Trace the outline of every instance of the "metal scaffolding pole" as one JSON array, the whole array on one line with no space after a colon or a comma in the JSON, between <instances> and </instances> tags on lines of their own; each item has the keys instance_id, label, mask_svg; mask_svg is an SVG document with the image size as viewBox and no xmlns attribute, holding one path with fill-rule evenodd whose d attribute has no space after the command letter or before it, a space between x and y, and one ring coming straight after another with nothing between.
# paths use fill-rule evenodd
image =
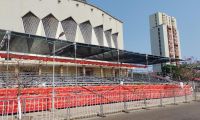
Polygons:
<instances>
[{"instance_id":1,"label":"metal scaffolding pole","mask_svg":"<svg viewBox=\"0 0 200 120\"><path fill-rule=\"evenodd\" d=\"M55 39L52 44L53 44L53 75L52 88L52 104L53 118L54 119L55 105L55 56L56 52L55 54L56 50L55 51L56 47L56 44L55 46L56 42ZM61 33L60 34L57 39L59 40L59 38L63 36L65 33L63 32Z\"/></svg>"},{"instance_id":2,"label":"metal scaffolding pole","mask_svg":"<svg viewBox=\"0 0 200 120\"><path fill-rule=\"evenodd\" d=\"M118 72L119 76L118 74L119 79L121 76L121 68L120 63L119 52L119 48L117 51L118 58L117 63L118 63L118 67L119 71L118 70L119 74ZM121 83L121 79L119 82Z\"/></svg>"},{"instance_id":3,"label":"metal scaffolding pole","mask_svg":"<svg viewBox=\"0 0 200 120\"><path fill-rule=\"evenodd\" d=\"M11 32L9 31L6 32L7 38L7 73L9 68L8 64L10 56L9 54L10 52L10 44Z\"/></svg>"},{"instance_id":4,"label":"metal scaffolding pole","mask_svg":"<svg viewBox=\"0 0 200 120\"><path fill-rule=\"evenodd\" d=\"M148 59L148 55L146 53L146 64L148 77L148 80L149 84L151 80L150 79L150 75L149 70L148 66L149 68L148 64L149 65Z\"/></svg>"},{"instance_id":5,"label":"metal scaffolding pole","mask_svg":"<svg viewBox=\"0 0 200 120\"><path fill-rule=\"evenodd\" d=\"M17 77L18 87L17 100L18 98L18 111L19 115L18 119L21 120L22 118L22 112L21 99L21 93L22 85L21 87L22 82L21 84L22 80L21 82L19 78L19 73L17 73ZM18 68L20 65L19 60L18 62Z\"/></svg>"},{"instance_id":6,"label":"metal scaffolding pole","mask_svg":"<svg viewBox=\"0 0 200 120\"><path fill-rule=\"evenodd\" d=\"M172 64L171 57L169 57L170 67L170 78L171 80L173 76L172 71Z\"/></svg>"},{"instance_id":7,"label":"metal scaffolding pole","mask_svg":"<svg viewBox=\"0 0 200 120\"><path fill-rule=\"evenodd\" d=\"M8 78L9 66L8 64L10 59L10 43L11 35L11 31L6 31L7 47L7 55L6 64L7 62L6 66L7 64L6 69L6 87L8 87L7 82L8 80L9 82Z\"/></svg>"},{"instance_id":8,"label":"metal scaffolding pole","mask_svg":"<svg viewBox=\"0 0 200 120\"><path fill-rule=\"evenodd\" d=\"M77 45L74 41L74 53L75 67L75 81L77 83L75 83L77 87L78 83L78 70L77 66L78 68L77 63Z\"/></svg>"},{"instance_id":9,"label":"metal scaffolding pole","mask_svg":"<svg viewBox=\"0 0 200 120\"><path fill-rule=\"evenodd\" d=\"M52 88L52 110L54 113L55 108L54 104L55 102L55 40L53 43L53 75ZM54 118L54 114L53 115L53 120Z\"/></svg>"}]
</instances>

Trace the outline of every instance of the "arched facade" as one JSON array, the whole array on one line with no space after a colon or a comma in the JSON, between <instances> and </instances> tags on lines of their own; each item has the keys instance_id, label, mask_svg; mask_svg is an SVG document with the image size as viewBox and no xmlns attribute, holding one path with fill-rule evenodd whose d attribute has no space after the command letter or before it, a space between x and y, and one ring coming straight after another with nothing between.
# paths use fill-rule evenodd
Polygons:
<instances>
[{"instance_id":1,"label":"arched facade","mask_svg":"<svg viewBox=\"0 0 200 120\"><path fill-rule=\"evenodd\" d=\"M48 39L55 38L57 40L60 34L64 32L64 35L58 39L60 39L66 41L75 42L107 47L120 49L124 50L123 43L123 23L119 20L106 12L90 4L85 0L0 0L0 30L5 30L12 31L20 33L25 33L33 36L36 35L36 38L26 38L22 36L15 37L11 37L9 50L17 53L21 57L17 58L13 58L8 62L14 62L8 66L9 70L16 73L21 72L36 72L40 74L45 73L52 73L52 62L50 61L34 59L29 59L25 60L20 55L27 57L31 52L32 57L39 57L36 55L42 55L44 57L43 55L50 54L53 46L46 41L45 38ZM108 66L109 63L104 62L100 62L101 66L94 64L78 64L78 71L77 75L88 75L107 76L111 75L120 74L120 68L113 66ZM74 63L66 62L56 62L55 71L57 74L61 74L74 75L76 72L76 66ZM3 48L0 46L0 50L8 50L6 47L5 36L5 32L0 33L0 37ZM7 71L6 65L6 58L0 56L0 58L3 62L0 63L0 71ZM127 70L131 67L124 66L121 71L122 72L127 73ZM7 51L1 51L3 56ZM101 64L106 64L105 67ZM117 63L110 63L116 65ZM39 39L44 38L44 40Z\"/></svg>"},{"instance_id":2,"label":"arched facade","mask_svg":"<svg viewBox=\"0 0 200 120\"><path fill-rule=\"evenodd\" d=\"M88 4L85 0L82 1L68 0L12 0L1 0L0 3L1 4L0 11L0 18L1 20L0 25L0 29L10 30L13 31L35 35L53 38L58 38L60 33L65 32L65 35L59 39L66 40L76 42L84 43L114 48L123 49L123 23L119 20L110 15L104 11L92 5Z\"/></svg>"}]
</instances>

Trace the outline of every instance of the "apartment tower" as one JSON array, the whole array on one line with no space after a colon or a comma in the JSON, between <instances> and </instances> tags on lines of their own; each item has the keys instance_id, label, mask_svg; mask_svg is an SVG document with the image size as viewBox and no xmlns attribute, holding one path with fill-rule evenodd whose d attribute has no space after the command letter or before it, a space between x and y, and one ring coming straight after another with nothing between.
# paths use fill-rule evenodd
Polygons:
<instances>
[{"instance_id":1,"label":"apartment tower","mask_svg":"<svg viewBox=\"0 0 200 120\"><path fill-rule=\"evenodd\" d=\"M181 58L181 52L180 47L179 32L177 26L176 18L168 15L164 13L158 12L150 16L149 20L150 24L150 28L151 44L151 51L153 55L161 56L166 57L174 58L179 59ZM154 65L153 68L154 72L161 72L161 67L162 69L163 64L156 64L158 65ZM179 64L178 62L174 63L171 62L171 64L177 65Z\"/></svg>"}]
</instances>

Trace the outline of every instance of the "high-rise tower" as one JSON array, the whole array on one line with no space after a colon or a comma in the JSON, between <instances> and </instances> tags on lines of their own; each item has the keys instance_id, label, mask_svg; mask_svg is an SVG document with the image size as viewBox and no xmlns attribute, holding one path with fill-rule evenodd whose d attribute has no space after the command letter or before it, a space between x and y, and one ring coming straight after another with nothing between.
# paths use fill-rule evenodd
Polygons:
<instances>
[{"instance_id":1,"label":"high-rise tower","mask_svg":"<svg viewBox=\"0 0 200 120\"><path fill-rule=\"evenodd\" d=\"M177 27L177 23L175 18L171 16L166 15L168 14L158 12L152 15L150 15L150 20L149 18L150 23L150 27L151 45L151 50L153 55L161 56L166 57L174 58L179 59L181 58L181 54L179 36L179 32ZM154 72L160 72L162 67L162 65L154 65L153 68ZM176 65L179 63L171 63Z\"/></svg>"}]
</instances>

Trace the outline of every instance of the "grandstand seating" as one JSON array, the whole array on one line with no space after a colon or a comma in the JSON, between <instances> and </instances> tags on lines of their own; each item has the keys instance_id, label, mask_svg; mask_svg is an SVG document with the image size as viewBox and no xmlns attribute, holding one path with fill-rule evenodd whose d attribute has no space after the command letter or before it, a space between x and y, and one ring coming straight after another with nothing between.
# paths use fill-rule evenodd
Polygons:
<instances>
[{"instance_id":1,"label":"grandstand seating","mask_svg":"<svg viewBox=\"0 0 200 120\"><path fill-rule=\"evenodd\" d=\"M104 77L90 76L83 76L77 75L79 76L73 75L69 76L67 75L63 75L61 76L57 74L55 74L55 86L59 87L66 86L75 85L79 84L80 85L93 85L112 84L119 84L121 80L125 84L144 83L158 84L159 83L170 83L170 81L166 79L159 77L149 75L145 74L138 75L133 77ZM48 87L52 86L52 78L53 80L52 74L47 74L37 75L34 73L21 73L17 75L16 75L13 73L1 72L0 75L0 87L8 87L10 88L17 87L20 83L21 87L44 87L44 86Z\"/></svg>"},{"instance_id":2,"label":"grandstand seating","mask_svg":"<svg viewBox=\"0 0 200 120\"><path fill-rule=\"evenodd\" d=\"M71 75L73 76L61 75L55 74L55 100L56 108L60 109L68 107L78 107L86 105L92 105L114 103L116 102L131 101L147 99L156 99L161 97L161 91L162 93L162 97L170 97L174 96L173 90L175 90L175 95L178 96L183 96L186 94L191 94L190 86L185 86L183 90L177 85L172 84L166 79L159 77L149 75L145 74L138 74L133 77L113 77L107 76L102 78L95 76L79 76ZM52 107L52 74L44 74L40 75L33 73L21 73L17 75L13 74L15 73L2 72L0 74L0 114L17 113L17 97L20 96L20 100L22 103L26 101L25 107L25 111L32 112L40 110L50 110ZM134 85L134 83L152 83L148 84ZM62 99L70 99L70 102L68 104ZM119 84L123 80L124 85ZM124 95L129 96L124 98ZM14 107L12 109L9 107Z\"/></svg>"}]
</instances>

